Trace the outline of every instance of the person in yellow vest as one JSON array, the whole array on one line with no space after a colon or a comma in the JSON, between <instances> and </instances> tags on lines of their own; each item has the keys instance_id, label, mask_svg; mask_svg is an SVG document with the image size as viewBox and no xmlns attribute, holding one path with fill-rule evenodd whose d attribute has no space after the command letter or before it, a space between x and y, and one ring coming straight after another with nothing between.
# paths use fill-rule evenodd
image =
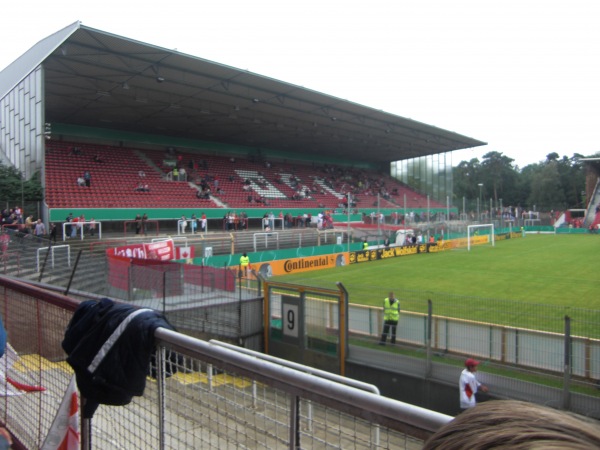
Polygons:
<instances>
[{"instance_id":1,"label":"person in yellow vest","mask_svg":"<svg viewBox=\"0 0 600 450\"><path fill-rule=\"evenodd\" d=\"M369 245L366 238L364 238L363 241L363 250L366 250L367 249Z\"/></svg>"},{"instance_id":2,"label":"person in yellow vest","mask_svg":"<svg viewBox=\"0 0 600 450\"><path fill-rule=\"evenodd\" d=\"M247 276L248 272L250 268L250 260L245 251L242 256L240 258L240 271L243 276Z\"/></svg>"},{"instance_id":3,"label":"person in yellow vest","mask_svg":"<svg viewBox=\"0 0 600 450\"><path fill-rule=\"evenodd\" d=\"M391 331L391 336L390 340L391 344L395 344L396 338L396 331L399 319L400 309L399 301L394 297L394 293L390 292L388 297L384 299L384 322L383 331L379 345L385 345L387 340L387 336Z\"/></svg>"}]
</instances>

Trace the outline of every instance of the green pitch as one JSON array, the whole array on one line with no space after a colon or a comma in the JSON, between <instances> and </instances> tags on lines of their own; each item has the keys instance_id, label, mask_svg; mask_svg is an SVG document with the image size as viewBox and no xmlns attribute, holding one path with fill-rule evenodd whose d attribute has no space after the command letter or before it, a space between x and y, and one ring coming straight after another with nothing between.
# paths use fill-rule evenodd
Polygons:
<instances>
[{"instance_id":1,"label":"green pitch","mask_svg":"<svg viewBox=\"0 0 600 450\"><path fill-rule=\"evenodd\" d=\"M432 301L434 314L439 315L556 332L564 332L564 315L572 317L572 334L600 339L600 236L588 234L576 235L528 235L524 238L500 241L493 247L489 245L473 246L470 252L464 249L421 255L408 256L286 276L273 277L277 281L336 289L335 282L341 282L348 289L351 303L379 306L391 290L401 301L403 311L427 312L427 299Z\"/></svg>"}]
</instances>

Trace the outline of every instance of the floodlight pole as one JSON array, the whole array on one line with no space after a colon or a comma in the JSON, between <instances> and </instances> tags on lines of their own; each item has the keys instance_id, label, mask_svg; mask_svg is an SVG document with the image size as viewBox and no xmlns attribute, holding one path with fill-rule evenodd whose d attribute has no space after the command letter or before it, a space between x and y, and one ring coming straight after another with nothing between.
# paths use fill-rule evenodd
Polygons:
<instances>
[{"instance_id":1,"label":"floodlight pole","mask_svg":"<svg viewBox=\"0 0 600 450\"><path fill-rule=\"evenodd\" d=\"M429 230L430 224L430 196L428 193L427 198L427 222L428 230ZM429 235L429 231L428 232Z\"/></svg>"},{"instance_id":2,"label":"floodlight pole","mask_svg":"<svg viewBox=\"0 0 600 450\"><path fill-rule=\"evenodd\" d=\"M377 197L377 219L376 217L377 223L377 232L378 240L381 235L380 226L380 195L378 192Z\"/></svg>"},{"instance_id":3,"label":"floodlight pole","mask_svg":"<svg viewBox=\"0 0 600 450\"><path fill-rule=\"evenodd\" d=\"M347 243L348 248L348 252L350 252L350 216L351 198L351 194L349 191L347 194L347 239L348 245Z\"/></svg>"},{"instance_id":4,"label":"floodlight pole","mask_svg":"<svg viewBox=\"0 0 600 450\"><path fill-rule=\"evenodd\" d=\"M477 208L478 210L478 219L480 223L481 221L481 217L482 199L482 191L483 183L478 183L479 189L479 196Z\"/></svg>"},{"instance_id":5,"label":"floodlight pole","mask_svg":"<svg viewBox=\"0 0 600 450\"><path fill-rule=\"evenodd\" d=\"M404 193L403 198L403 202L404 220L404 229L406 229L407 221L407 210L406 212L407 204L406 193Z\"/></svg>"}]
</instances>

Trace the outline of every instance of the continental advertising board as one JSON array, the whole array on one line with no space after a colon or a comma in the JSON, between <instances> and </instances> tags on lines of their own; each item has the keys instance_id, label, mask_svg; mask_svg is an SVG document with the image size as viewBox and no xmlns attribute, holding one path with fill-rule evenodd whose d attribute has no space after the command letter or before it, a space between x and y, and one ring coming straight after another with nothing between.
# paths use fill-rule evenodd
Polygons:
<instances>
[{"instance_id":1,"label":"continental advertising board","mask_svg":"<svg viewBox=\"0 0 600 450\"><path fill-rule=\"evenodd\" d=\"M252 268L265 278L268 278L275 275L285 275L323 269L347 265L348 261L348 252L339 253L308 257L294 258L264 262L253 263Z\"/></svg>"}]
</instances>

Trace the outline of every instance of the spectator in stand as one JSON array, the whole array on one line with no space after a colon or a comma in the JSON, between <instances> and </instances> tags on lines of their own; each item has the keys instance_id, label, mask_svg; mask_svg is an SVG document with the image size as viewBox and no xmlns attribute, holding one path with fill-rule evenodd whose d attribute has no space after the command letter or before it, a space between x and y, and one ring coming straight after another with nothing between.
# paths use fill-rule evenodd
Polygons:
<instances>
[{"instance_id":1,"label":"spectator in stand","mask_svg":"<svg viewBox=\"0 0 600 450\"><path fill-rule=\"evenodd\" d=\"M34 232L37 237L42 237L46 235L46 229L45 225L42 221L41 219L38 219L35 225L35 230Z\"/></svg>"},{"instance_id":2,"label":"spectator in stand","mask_svg":"<svg viewBox=\"0 0 600 450\"><path fill-rule=\"evenodd\" d=\"M86 185L86 183L83 177L78 177L77 180L77 185L81 187L85 187Z\"/></svg>"},{"instance_id":3,"label":"spectator in stand","mask_svg":"<svg viewBox=\"0 0 600 450\"><path fill-rule=\"evenodd\" d=\"M57 233L57 228L55 223L51 223L50 226L49 241L55 243L56 243Z\"/></svg>"},{"instance_id":4,"label":"spectator in stand","mask_svg":"<svg viewBox=\"0 0 600 450\"><path fill-rule=\"evenodd\" d=\"M71 232L70 236L71 238L75 238L77 235L78 225L79 219L80 221L79 217L74 217L71 222Z\"/></svg>"},{"instance_id":5,"label":"spectator in stand","mask_svg":"<svg viewBox=\"0 0 600 450\"><path fill-rule=\"evenodd\" d=\"M459 415L435 432L425 443L422 450L505 449L532 450L538 449L585 450L600 449L600 428L595 420L536 404L513 400L496 400L483 403L476 408L469 409Z\"/></svg>"},{"instance_id":6,"label":"spectator in stand","mask_svg":"<svg viewBox=\"0 0 600 450\"><path fill-rule=\"evenodd\" d=\"M200 229L202 233L205 233L207 230L207 217L205 213L203 212L202 211L200 222Z\"/></svg>"},{"instance_id":7,"label":"spectator in stand","mask_svg":"<svg viewBox=\"0 0 600 450\"><path fill-rule=\"evenodd\" d=\"M247 215L243 210L240 214L239 219L240 217L240 226L243 230L248 228L248 217Z\"/></svg>"},{"instance_id":8,"label":"spectator in stand","mask_svg":"<svg viewBox=\"0 0 600 450\"><path fill-rule=\"evenodd\" d=\"M22 224L24 223L23 218L23 213L21 208L17 205L14 209L14 215L15 213L17 223Z\"/></svg>"},{"instance_id":9,"label":"spectator in stand","mask_svg":"<svg viewBox=\"0 0 600 450\"><path fill-rule=\"evenodd\" d=\"M91 183L91 176L90 172L86 170L83 175L84 181L85 181L85 185L86 187L90 187Z\"/></svg>"},{"instance_id":10,"label":"spectator in stand","mask_svg":"<svg viewBox=\"0 0 600 450\"><path fill-rule=\"evenodd\" d=\"M233 231L235 227L234 226L235 221L235 217L233 212L229 211L226 217L227 223L227 230L229 231Z\"/></svg>"},{"instance_id":11,"label":"spectator in stand","mask_svg":"<svg viewBox=\"0 0 600 450\"><path fill-rule=\"evenodd\" d=\"M36 223L33 219L33 216L31 215L27 217L25 221L25 227L24 232L28 233L34 230Z\"/></svg>"},{"instance_id":12,"label":"spectator in stand","mask_svg":"<svg viewBox=\"0 0 600 450\"><path fill-rule=\"evenodd\" d=\"M103 162L99 155L97 153L94 157L94 162L101 163Z\"/></svg>"},{"instance_id":13,"label":"spectator in stand","mask_svg":"<svg viewBox=\"0 0 600 450\"><path fill-rule=\"evenodd\" d=\"M84 215L83 213L79 218L79 221L77 226L78 228L78 233L81 229L83 233L85 231L84 226L85 221L86 223L86 219Z\"/></svg>"},{"instance_id":14,"label":"spectator in stand","mask_svg":"<svg viewBox=\"0 0 600 450\"><path fill-rule=\"evenodd\" d=\"M285 216L285 222L284 224L285 228L291 228L293 225L293 217L291 213L289 211Z\"/></svg>"},{"instance_id":15,"label":"spectator in stand","mask_svg":"<svg viewBox=\"0 0 600 450\"><path fill-rule=\"evenodd\" d=\"M197 229L197 222L198 222L197 218L195 214L192 214L191 219L191 230L192 234L195 234Z\"/></svg>"},{"instance_id":16,"label":"spectator in stand","mask_svg":"<svg viewBox=\"0 0 600 450\"><path fill-rule=\"evenodd\" d=\"M139 170L138 172L138 176L141 178L144 178L146 175L144 171L143 170Z\"/></svg>"},{"instance_id":17,"label":"spectator in stand","mask_svg":"<svg viewBox=\"0 0 600 450\"><path fill-rule=\"evenodd\" d=\"M135 233L136 235L140 234L140 233L142 229L142 218L140 214L138 213L135 218Z\"/></svg>"},{"instance_id":18,"label":"spectator in stand","mask_svg":"<svg viewBox=\"0 0 600 450\"><path fill-rule=\"evenodd\" d=\"M66 223L68 223L64 228L66 237L69 238L71 234L71 230L72 226L69 224L73 221L73 217L72 213L69 213L65 220Z\"/></svg>"},{"instance_id":19,"label":"spectator in stand","mask_svg":"<svg viewBox=\"0 0 600 450\"><path fill-rule=\"evenodd\" d=\"M94 218L92 217L90 220L89 226L88 227L90 235L91 236L95 236L95 233L97 224Z\"/></svg>"},{"instance_id":20,"label":"spectator in stand","mask_svg":"<svg viewBox=\"0 0 600 450\"><path fill-rule=\"evenodd\" d=\"M147 233L147 225L148 217L146 213L144 213L142 217L142 231L145 236Z\"/></svg>"}]
</instances>

